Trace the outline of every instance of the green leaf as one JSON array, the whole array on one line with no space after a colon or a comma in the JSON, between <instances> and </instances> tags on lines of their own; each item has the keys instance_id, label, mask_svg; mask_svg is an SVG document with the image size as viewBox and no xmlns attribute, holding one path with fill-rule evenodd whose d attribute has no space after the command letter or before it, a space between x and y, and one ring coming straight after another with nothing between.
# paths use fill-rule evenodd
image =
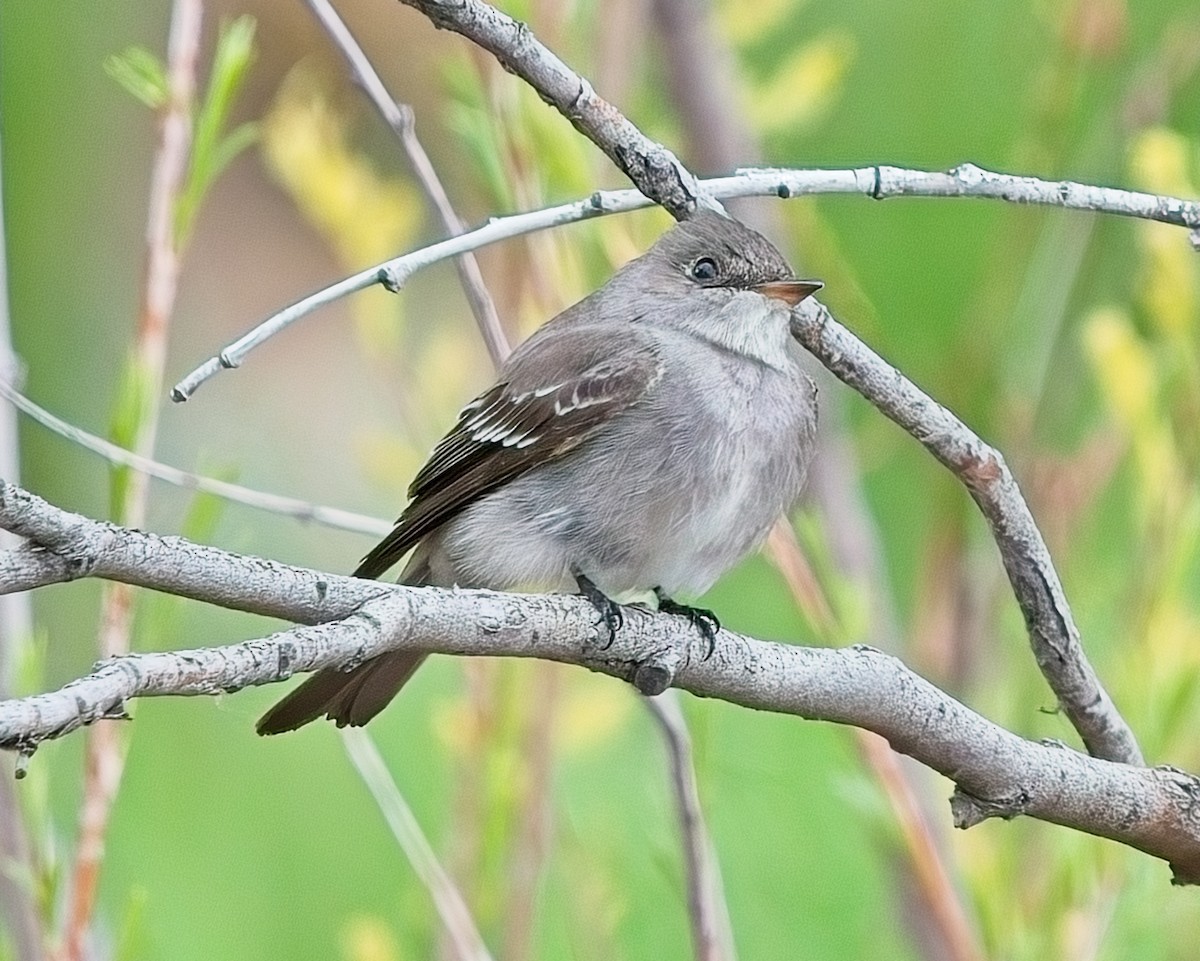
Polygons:
<instances>
[{"instance_id":1,"label":"green leaf","mask_svg":"<svg viewBox=\"0 0 1200 961\"><path fill-rule=\"evenodd\" d=\"M165 67L160 59L144 48L134 46L127 49L124 53L111 55L104 60L104 69L108 75L144 104L156 109L166 102L168 95L168 84Z\"/></svg>"},{"instance_id":2,"label":"green leaf","mask_svg":"<svg viewBox=\"0 0 1200 961\"><path fill-rule=\"evenodd\" d=\"M195 118L190 165L187 180L176 209L175 224L176 247L182 250L190 233L198 209L209 187L231 161L257 137L257 127L252 124L241 125L226 137L222 138L222 131L229 118L233 103L254 57L253 41L256 24L251 16L243 16L222 26L204 102Z\"/></svg>"},{"instance_id":3,"label":"green leaf","mask_svg":"<svg viewBox=\"0 0 1200 961\"><path fill-rule=\"evenodd\" d=\"M228 165L236 156L255 142L259 135L259 125L254 122L248 122L240 125L224 138L218 142L213 153L211 168L211 177L215 178L221 174Z\"/></svg>"}]
</instances>

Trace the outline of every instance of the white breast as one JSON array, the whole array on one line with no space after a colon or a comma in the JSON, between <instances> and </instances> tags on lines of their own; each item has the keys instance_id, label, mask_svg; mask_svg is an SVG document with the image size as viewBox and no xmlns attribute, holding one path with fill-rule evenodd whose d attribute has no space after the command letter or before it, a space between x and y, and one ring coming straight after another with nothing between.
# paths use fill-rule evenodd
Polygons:
<instances>
[{"instance_id":1,"label":"white breast","mask_svg":"<svg viewBox=\"0 0 1200 961\"><path fill-rule=\"evenodd\" d=\"M757 380L753 385L741 384L734 395L750 399L740 406L723 401L712 408L720 426L701 446L704 452L694 469L703 476L696 481L689 510L683 511L645 559L647 568L658 571L658 583L668 593L694 597L706 591L720 576L762 543L774 522L795 502L803 485L815 422L810 382L799 383L772 370L741 371Z\"/></svg>"}]
</instances>

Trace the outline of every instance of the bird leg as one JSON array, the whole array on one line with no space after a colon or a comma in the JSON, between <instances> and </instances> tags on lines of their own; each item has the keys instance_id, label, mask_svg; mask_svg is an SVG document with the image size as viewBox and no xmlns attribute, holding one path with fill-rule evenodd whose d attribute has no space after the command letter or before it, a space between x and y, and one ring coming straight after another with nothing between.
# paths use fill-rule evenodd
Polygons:
<instances>
[{"instance_id":1,"label":"bird leg","mask_svg":"<svg viewBox=\"0 0 1200 961\"><path fill-rule=\"evenodd\" d=\"M675 601L665 594L661 587L655 587L654 593L658 601L658 610L665 613L679 615L685 617L699 632L708 645L708 652L706 656L711 656L715 646L715 638L721 627L720 621L712 610L688 606Z\"/></svg>"},{"instance_id":2,"label":"bird leg","mask_svg":"<svg viewBox=\"0 0 1200 961\"><path fill-rule=\"evenodd\" d=\"M587 577L577 569L572 571L579 588L580 594L588 600L596 610L600 617L596 624L603 623L608 628L609 634L608 642L604 645L604 649L608 649L615 639L616 633L623 625L624 617L621 606L606 595Z\"/></svg>"}]
</instances>

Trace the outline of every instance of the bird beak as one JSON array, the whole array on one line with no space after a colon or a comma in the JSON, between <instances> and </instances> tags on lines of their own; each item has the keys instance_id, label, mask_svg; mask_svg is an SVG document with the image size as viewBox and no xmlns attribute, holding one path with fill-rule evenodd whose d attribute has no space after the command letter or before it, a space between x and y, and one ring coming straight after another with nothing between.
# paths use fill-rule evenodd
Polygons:
<instances>
[{"instance_id":1,"label":"bird beak","mask_svg":"<svg viewBox=\"0 0 1200 961\"><path fill-rule=\"evenodd\" d=\"M753 288L756 292L764 296L782 301L789 306L793 307L823 287L823 282L812 280L790 280L769 282Z\"/></svg>"}]
</instances>

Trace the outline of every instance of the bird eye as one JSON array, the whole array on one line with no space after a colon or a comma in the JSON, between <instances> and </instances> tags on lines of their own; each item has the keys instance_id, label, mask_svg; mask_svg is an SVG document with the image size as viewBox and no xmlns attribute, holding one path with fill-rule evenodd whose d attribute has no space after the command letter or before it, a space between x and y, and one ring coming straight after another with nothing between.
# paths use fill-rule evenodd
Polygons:
<instances>
[{"instance_id":1,"label":"bird eye","mask_svg":"<svg viewBox=\"0 0 1200 961\"><path fill-rule=\"evenodd\" d=\"M718 273L718 269L715 261L710 257L703 257L698 259L691 265L689 273L692 278L699 282L710 282L716 279Z\"/></svg>"}]
</instances>

